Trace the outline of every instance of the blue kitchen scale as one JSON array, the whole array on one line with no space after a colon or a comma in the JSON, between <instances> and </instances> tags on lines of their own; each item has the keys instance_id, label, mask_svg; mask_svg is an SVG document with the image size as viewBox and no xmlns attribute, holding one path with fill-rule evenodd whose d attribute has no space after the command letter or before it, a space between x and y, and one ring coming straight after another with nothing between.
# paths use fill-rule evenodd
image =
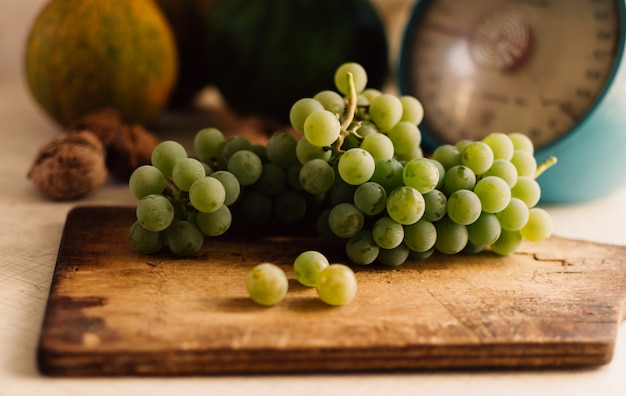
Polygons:
<instances>
[{"instance_id":1,"label":"blue kitchen scale","mask_svg":"<svg viewBox=\"0 0 626 396\"><path fill-rule=\"evenodd\" d=\"M624 57L626 14L625 0L419 0L412 10L403 38L398 71L399 92L417 97L424 105L425 117L420 127L426 152L444 143L454 143L462 139L479 140L491 132L524 132L534 141L536 159L540 163L555 155L559 162L538 178L542 191L542 203L569 203L586 201L609 194L626 184L626 65Z\"/></svg>"}]
</instances>

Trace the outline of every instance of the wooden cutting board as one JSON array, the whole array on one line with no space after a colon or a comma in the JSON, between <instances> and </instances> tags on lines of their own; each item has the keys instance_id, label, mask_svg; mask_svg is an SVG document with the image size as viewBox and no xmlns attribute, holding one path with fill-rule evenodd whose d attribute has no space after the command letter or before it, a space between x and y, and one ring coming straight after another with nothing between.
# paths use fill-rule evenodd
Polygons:
<instances>
[{"instance_id":1,"label":"wooden cutting board","mask_svg":"<svg viewBox=\"0 0 626 396\"><path fill-rule=\"evenodd\" d=\"M368 371L468 368L523 368L589 366L606 364L611 361L618 328L626 313L626 247L555 238L542 243L524 244L518 253L504 258L489 254L445 256L441 255L391 268L375 265L354 267L359 285L357 297L344 307L330 307L319 301L314 290L296 284L291 266L296 255L307 249L327 249L315 237L258 235L212 239L198 257L190 259L176 257L165 252L154 256L138 255L130 245L127 234L134 219L133 207L77 207L69 213L61 242L38 348L38 362L41 373L54 376L187 375L250 373ZM250 268L263 260L282 265L290 279L290 289L284 301L273 307L260 307L247 297L244 278Z\"/></svg>"}]
</instances>

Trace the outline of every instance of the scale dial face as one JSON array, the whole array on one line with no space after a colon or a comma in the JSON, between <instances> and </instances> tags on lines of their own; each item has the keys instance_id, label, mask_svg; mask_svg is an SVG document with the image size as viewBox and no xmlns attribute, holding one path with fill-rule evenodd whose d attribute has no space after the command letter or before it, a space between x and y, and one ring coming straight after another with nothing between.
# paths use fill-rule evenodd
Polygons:
<instances>
[{"instance_id":1,"label":"scale dial face","mask_svg":"<svg viewBox=\"0 0 626 396\"><path fill-rule=\"evenodd\" d=\"M401 89L416 97L423 103L425 112L424 128L437 145L467 139L479 140L491 132L523 132L530 136L538 149L544 147L570 132L591 109L602 94L614 70L621 34L617 0L421 0L406 33L402 63L404 85Z\"/></svg>"}]
</instances>

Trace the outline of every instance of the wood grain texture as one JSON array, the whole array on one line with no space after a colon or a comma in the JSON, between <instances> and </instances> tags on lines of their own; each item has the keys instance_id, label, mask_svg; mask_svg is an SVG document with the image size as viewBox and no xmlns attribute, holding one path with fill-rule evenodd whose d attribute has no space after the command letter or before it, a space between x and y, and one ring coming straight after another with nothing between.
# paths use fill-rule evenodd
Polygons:
<instances>
[{"instance_id":1,"label":"wood grain texture","mask_svg":"<svg viewBox=\"0 0 626 396\"><path fill-rule=\"evenodd\" d=\"M394 268L378 266L353 266L360 286L356 299L342 307L329 307L318 299L314 290L301 286L293 279L292 262L296 255L307 249L328 249L323 243L309 236L243 236L211 239L199 256L191 259L175 257L166 251L150 257L136 253L128 241L128 231L134 219L134 208L110 207L77 207L69 213L60 248L38 348L38 362L41 373L57 376L170 375L203 375L207 374L415 370L465 368L523 368L589 366L606 364L611 360L617 331L626 313L626 247L555 238L542 243L524 244L517 254L502 258L488 253L449 256L437 255ZM250 268L263 260L282 265L290 279L290 289L284 301L273 307L262 307L247 298L244 278ZM336 251L324 250L335 260L341 257Z\"/></svg>"}]
</instances>

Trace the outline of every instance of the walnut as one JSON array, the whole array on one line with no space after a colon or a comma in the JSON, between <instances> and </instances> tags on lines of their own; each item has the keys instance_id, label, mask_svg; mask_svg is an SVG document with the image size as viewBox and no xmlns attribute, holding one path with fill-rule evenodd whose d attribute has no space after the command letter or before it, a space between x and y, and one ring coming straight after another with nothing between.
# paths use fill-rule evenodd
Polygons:
<instances>
[{"instance_id":1,"label":"walnut","mask_svg":"<svg viewBox=\"0 0 626 396\"><path fill-rule=\"evenodd\" d=\"M69 200L79 198L96 190L103 185L107 177L107 171L105 159L106 154L103 145L100 140L94 133L87 131L82 131L77 133L62 133L40 149L28 174L35 186L43 195L56 200Z\"/></svg>"},{"instance_id":2,"label":"walnut","mask_svg":"<svg viewBox=\"0 0 626 396\"><path fill-rule=\"evenodd\" d=\"M106 151L107 167L111 175L121 180L127 181L133 171L139 166L150 163L152 150L159 143L159 139L153 134L137 124L126 124L117 110L107 108L89 114L76 121L70 128L71 132L86 130L92 131L101 139Z\"/></svg>"}]
</instances>

